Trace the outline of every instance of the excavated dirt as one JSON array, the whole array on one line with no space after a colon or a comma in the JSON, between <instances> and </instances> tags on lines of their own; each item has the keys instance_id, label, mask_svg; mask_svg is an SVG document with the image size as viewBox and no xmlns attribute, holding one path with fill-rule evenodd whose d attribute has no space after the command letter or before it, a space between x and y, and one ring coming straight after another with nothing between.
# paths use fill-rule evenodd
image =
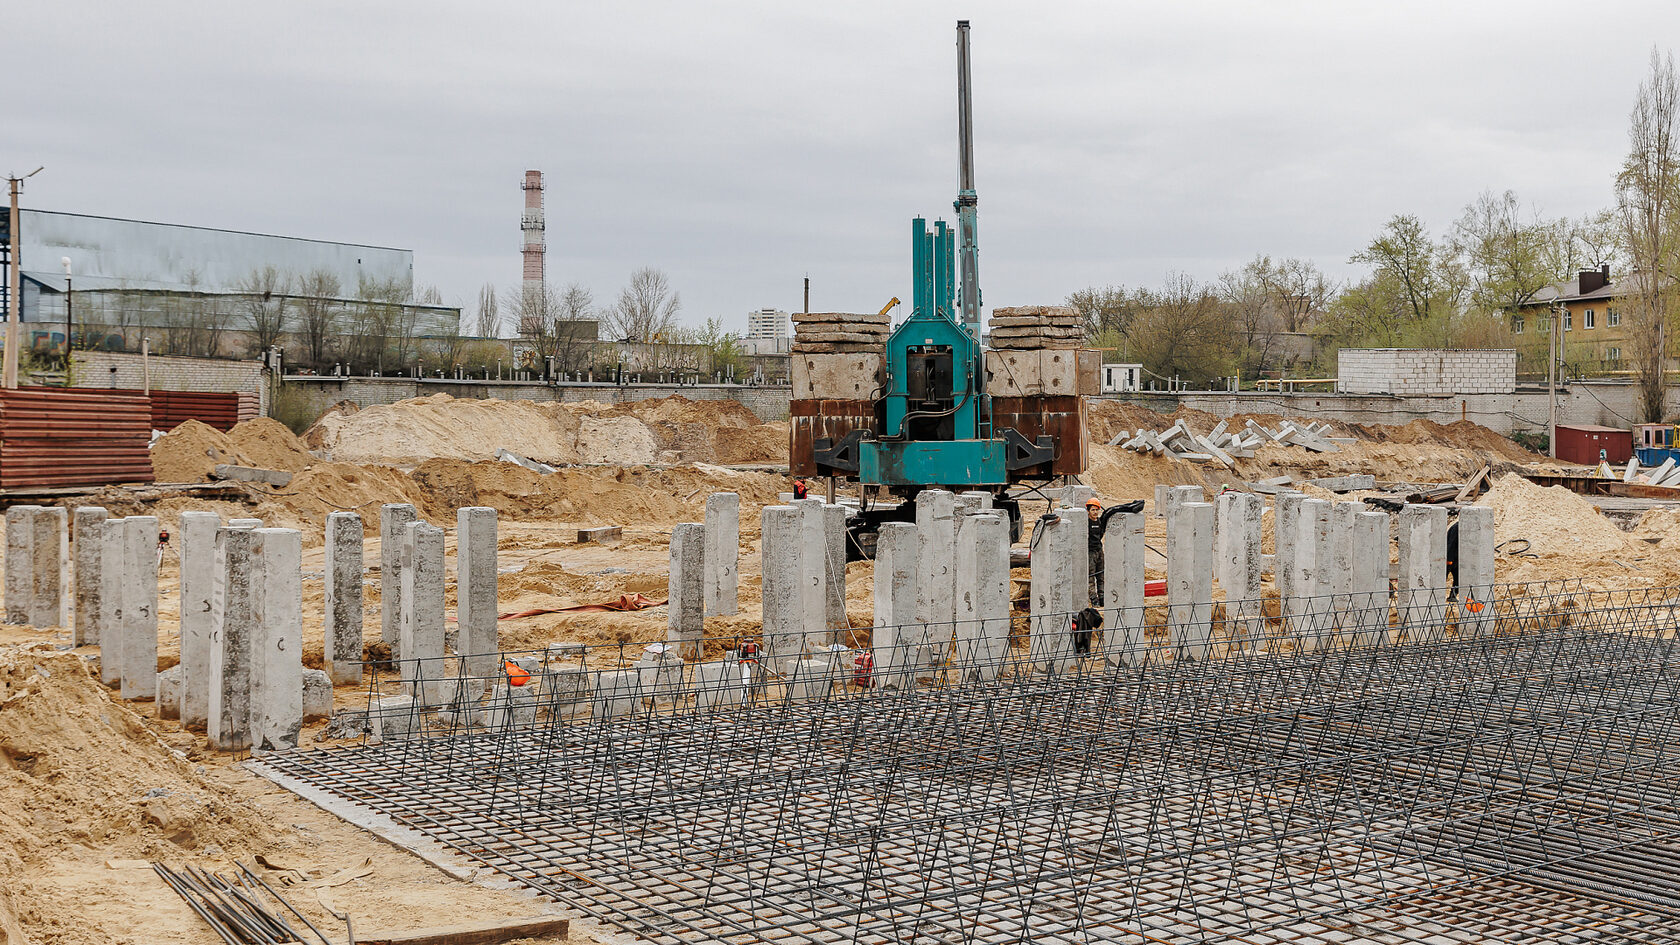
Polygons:
<instances>
[{"instance_id":1,"label":"excavated dirt","mask_svg":"<svg viewBox=\"0 0 1680 945\"><path fill-rule=\"evenodd\" d=\"M304 442L282 424L270 418L258 418L238 423L226 434L196 420L185 421L152 444L151 455L155 481L162 483L192 483L209 481L215 464L228 464L296 472L306 468L316 460Z\"/></svg>"},{"instance_id":2,"label":"excavated dirt","mask_svg":"<svg viewBox=\"0 0 1680 945\"><path fill-rule=\"evenodd\" d=\"M1497 479L1491 490L1476 503L1494 509L1497 540L1526 539L1531 545L1530 552L1542 555L1570 557L1620 555L1630 552L1632 538L1599 512L1587 499L1561 486L1542 487L1515 474L1507 474Z\"/></svg>"}]
</instances>

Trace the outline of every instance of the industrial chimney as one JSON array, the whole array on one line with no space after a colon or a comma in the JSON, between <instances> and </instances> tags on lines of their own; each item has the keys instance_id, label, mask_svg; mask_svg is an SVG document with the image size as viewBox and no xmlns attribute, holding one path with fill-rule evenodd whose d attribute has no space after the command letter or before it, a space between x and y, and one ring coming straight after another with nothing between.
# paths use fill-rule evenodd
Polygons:
<instances>
[{"instance_id":1,"label":"industrial chimney","mask_svg":"<svg viewBox=\"0 0 1680 945\"><path fill-rule=\"evenodd\" d=\"M526 300L540 299L545 283L544 263L546 249L542 173L537 170L526 170L522 184L524 195L524 207L521 223L523 238L522 254L523 262L522 291ZM535 307L528 302L522 308L526 318L531 317ZM519 330L524 334L534 333L523 323Z\"/></svg>"}]
</instances>

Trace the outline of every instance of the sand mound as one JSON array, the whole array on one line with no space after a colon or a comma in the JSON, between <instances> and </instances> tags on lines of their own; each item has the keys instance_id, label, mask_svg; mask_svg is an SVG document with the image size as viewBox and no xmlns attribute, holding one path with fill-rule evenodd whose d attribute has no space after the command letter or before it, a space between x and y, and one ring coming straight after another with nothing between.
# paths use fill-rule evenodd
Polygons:
<instances>
[{"instance_id":1,"label":"sand mound","mask_svg":"<svg viewBox=\"0 0 1680 945\"><path fill-rule=\"evenodd\" d=\"M271 524L292 523L280 527L300 527L311 533L321 530L327 515L334 511L351 511L359 514L369 535L379 533L379 506L386 503L420 504L423 494L410 477L400 469L385 466L336 463L317 463L297 474L289 485L258 507L256 516Z\"/></svg>"},{"instance_id":2,"label":"sand mound","mask_svg":"<svg viewBox=\"0 0 1680 945\"><path fill-rule=\"evenodd\" d=\"M1629 537L1601 514L1588 500L1561 486L1541 487L1518 475L1508 473L1498 478L1493 488L1476 503L1494 509L1497 540L1527 539L1531 544L1531 552L1542 555L1602 555L1626 553L1629 547Z\"/></svg>"},{"instance_id":3,"label":"sand mound","mask_svg":"<svg viewBox=\"0 0 1680 945\"><path fill-rule=\"evenodd\" d=\"M277 835L262 816L224 793L146 729L141 720L89 676L83 659L45 644L0 648L0 808L9 814L0 820L0 892L9 893L20 924L38 941L122 941L132 929L88 929L84 917L43 877L93 850L97 859L126 858L178 861L210 853L245 857L272 847Z\"/></svg>"},{"instance_id":4,"label":"sand mound","mask_svg":"<svg viewBox=\"0 0 1680 945\"><path fill-rule=\"evenodd\" d=\"M226 435L197 420L185 421L152 444L151 456L155 480L164 483L186 483L209 481L215 464L229 464L290 471L302 470L315 461L302 440L282 424L269 418L257 418L238 423Z\"/></svg>"},{"instance_id":5,"label":"sand mound","mask_svg":"<svg viewBox=\"0 0 1680 945\"><path fill-rule=\"evenodd\" d=\"M554 465L580 463L643 464L657 462L786 462L785 427L774 439L775 451L759 452L771 439L752 436L762 425L743 404L733 401L692 401L679 396L621 404L586 401L558 403L457 399L442 394L349 412L335 410L322 417L306 434L306 441L341 462L418 463L431 459L490 460L500 448Z\"/></svg>"},{"instance_id":6,"label":"sand mound","mask_svg":"<svg viewBox=\"0 0 1680 945\"><path fill-rule=\"evenodd\" d=\"M1363 428L1375 438L1395 444L1433 444L1460 449L1485 451L1503 458L1521 462L1539 459L1538 455L1529 452L1510 440L1481 425L1462 420L1443 425L1423 418L1398 426L1375 426Z\"/></svg>"}]
</instances>

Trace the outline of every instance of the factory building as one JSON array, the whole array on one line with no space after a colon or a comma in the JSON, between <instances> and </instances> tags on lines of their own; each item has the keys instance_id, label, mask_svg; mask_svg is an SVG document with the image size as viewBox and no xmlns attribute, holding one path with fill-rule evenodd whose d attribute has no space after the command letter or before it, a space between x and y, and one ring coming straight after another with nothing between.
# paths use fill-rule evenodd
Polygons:
<instances>
[{"instance_id":1,"label":"factory building","mask_svg":"<svg viewBox=\"0 0 1680 945\"><path fill-rule=\"evenodd\" d=\"M326 326L337 332L365 331L363 312L372 303L383 307L378 317L408 340L457 333L460 309L415 302L412 250L22 208L19 217L21 309L27 351L60 352L69 330L77 348L131 349L145 336L156 350L203 356L244 354L263 343L295 348L297 337Z\"/></svg>"},{"instance_id":2,"label":"factory building","mask_svg":"<svg viewBox=\"0 0 1680 945\"><path fill-rule=\"evenodd\" d=\"M766 308L747 313L747 331L742 340L742 348L745 353L756 355L787 354L791 349L791 338L788 326L789 318L788 312L772 308Z\"/></svg>"}]
</instances>

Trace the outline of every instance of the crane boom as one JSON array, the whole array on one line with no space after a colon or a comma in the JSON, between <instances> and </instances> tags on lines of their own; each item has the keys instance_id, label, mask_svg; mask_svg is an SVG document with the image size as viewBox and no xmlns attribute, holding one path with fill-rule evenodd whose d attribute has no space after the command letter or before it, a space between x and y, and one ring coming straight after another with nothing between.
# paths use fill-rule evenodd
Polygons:
<instances>
[{"instance_id":1,"label":"crane boom","mask_svg":"<svg viewBox=\"0 0 1680 945\"><path fill-rule=\"evenodd\" d=\"M977 198L973 177L973 140L971 110L969 52L969 21L958 20L958 53L959 194L954 204L958 217L959 250L961 282L960 298L961 320L978 338L981 299L978 279L977 220Z\"/></svg>"}]
</instances>

